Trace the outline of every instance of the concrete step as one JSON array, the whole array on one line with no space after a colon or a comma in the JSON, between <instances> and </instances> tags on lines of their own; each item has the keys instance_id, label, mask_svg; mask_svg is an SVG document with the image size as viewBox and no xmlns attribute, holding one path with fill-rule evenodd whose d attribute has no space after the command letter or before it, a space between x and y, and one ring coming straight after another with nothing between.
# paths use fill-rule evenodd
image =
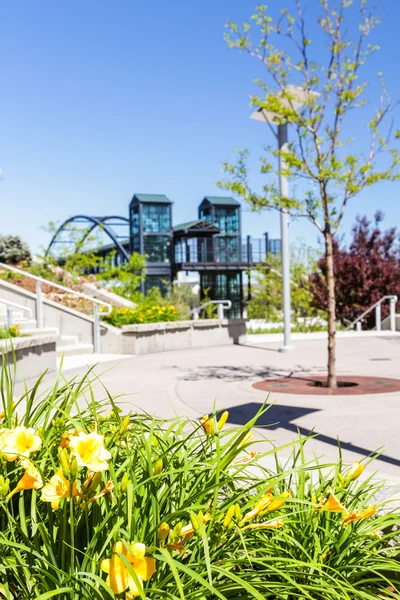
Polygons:
<instances>
[{"instance_id":1,"label":"concrete step","mask_svg":"<svg viewBox=\"0 0 400 600\"><path fill-rule=\"evenodd\" d=\"M80 343L79 342L78 336L72 335L61 335L59 338L59 345L64 346L76 346Z\"/></svg>"},{"instance_id":2,"label":"concrete step","mask_svg":"<svg viewBox=\"0 0 400 600\"><path fill-rule=\"evenodd\" d=\"M83 354L90 354L94 352L93 344L89 343L79 343L77 344L68 344L64 345L60 344L56 346L56 356L69 356Z\"/></svg>"},{"instance_id":3,"label":"concrete step","mask_svg":"<svg viewBox=\"0 0 400 600\"><path fill-rule=\"evenodd\" d=\"M58 328L54 327L46 327L39 329L38 328L29 326L29 324L27 321L27 326L21 326L26 324L21 324L20 328L23 333L27 335L44 335L53 334L57 336L58 337L59 336L59 332Z\"/></svg>"}]
</instances>

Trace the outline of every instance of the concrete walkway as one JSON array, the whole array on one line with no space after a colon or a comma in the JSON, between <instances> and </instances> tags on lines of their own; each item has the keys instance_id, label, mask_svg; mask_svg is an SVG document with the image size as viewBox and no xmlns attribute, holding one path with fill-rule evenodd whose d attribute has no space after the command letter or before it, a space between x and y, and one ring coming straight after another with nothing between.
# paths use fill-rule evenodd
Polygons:
<instances>
[{"instance_id":1,"label":"concrete walkway","mask_svg":"<svg viewBox=\"0 0 400 600\"><path fill-rule=\"evenodd\" d=\"M95 372L109 392L127 407L163 417L182 415L195 418L212 411L214 405L219 410L227 408L230 412L229 423L243 424L254 415L266 399L265 393L252 388L252 384L265 378L294 374L324 373L327 359L325 339L296 341L296 348L292 353L280 354L276 343L187 350L133 357L97 365ZM297 437L298 433L306 435L312 430L319 436L307 442L309 458L315 454L333 462L337 457L337 437L340 438L345 460L349 463L381 448L382 454L373 469L379 468L380 474L400 483L400 393L374 395L329 397L323 396L297 396L274 393L268 400L274 404L262 418L256 433L266 440L265 444L285 445ZM375 375L386 377L400 377L400 336L387 335L375 337L338 338L338 372L342 374ZM64 375L68 379L85 372L84 368L64 369ZM97 399L104 399L106 395L99 383L95 385ZM45 384L50 384L55 375L48 375ZM290 455L286 448L282 455ZM17 391L23 391L19 384Z\"/></svg>"}]
</instances>

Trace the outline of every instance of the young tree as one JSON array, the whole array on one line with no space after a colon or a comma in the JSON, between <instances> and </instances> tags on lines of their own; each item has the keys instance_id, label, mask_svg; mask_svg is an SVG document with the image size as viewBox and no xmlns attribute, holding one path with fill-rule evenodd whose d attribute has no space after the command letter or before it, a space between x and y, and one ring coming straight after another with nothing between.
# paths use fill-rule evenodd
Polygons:
<instances>
[{"instance_id":1,"label":"young tree","mask_svg":"<svg viewBox=\"0 0 400 600\"><path fill-rule=\"evenodd\" d=\"M262 95L251 97L252 105L275 114L277 124L289 123L295 139L278 151L269 147L269 156L281 158L281 169L278 174L287 176L298 183L298 195L281 196L276 183L268 182L258 194L250 188L247 165L248 152L240 149L237 164L224 163L224 169L229 178L219 184L248 201L255 210L270 207L287 210L290 215L306 217L323 234L326 263L326 273L328 325L328 387L336 387L336 353L335 292L333 262L333 238L339 227L348 204L360 191L381 181L392 181L398 178L399 155L391 142L400 135L389 125L387 131L382 132L382 123L394 107L388 95L385 84L380 73L381 91L376 108L370 110L364 95L366 83L360 79L362 68L368 58L379 47L367 44L367 38L378 22L368 0L359 0L358 10L353 0L314 0L319 5L317 44L313 45L307 34L308 23L303 16L301 0L294 0L295 16L284 8L276 21L270 17L265 6L258 6L252 18L257 32L253 37L250 23L245 23L241 27L229 21L229 32L226 37L229 46L247 53L262 63L269 78L266 82L258 80ZM355 108L360 118L364 116L369 134L368 149L365 153L349 148L353 142L349 135L355 124ZM264 155L261 159L261 174L274 173L274 165ZM305 98L303 106L299 108L296 102L296 92L292 84L301 88Z\"/></svg>"},{"instance_id":2,"label":"young tree","mask_svg":"<svg viewBox=\"0 0 400 600\"><path fill-rule=\"evenodd\" d=\"M352 322L373 304L386 295L400 295L400 255L399 234L395 228L391 228L384 232L380 227L383 217L382 212L377 212L373 224L365 217L358 217L352 231L353 237L348 248L334 238L334 261L336 312L338 320L345 324ZM318 263L318 270L310 277L311 289L315 306L323 310L327 309L326 283L326 260L324 256ZM375 324L375 313L371 312L365 319L367 326L372 328ZM387 316L389 309L388 304L382 304L382 317Z\"/></svg>"}]
</instances>

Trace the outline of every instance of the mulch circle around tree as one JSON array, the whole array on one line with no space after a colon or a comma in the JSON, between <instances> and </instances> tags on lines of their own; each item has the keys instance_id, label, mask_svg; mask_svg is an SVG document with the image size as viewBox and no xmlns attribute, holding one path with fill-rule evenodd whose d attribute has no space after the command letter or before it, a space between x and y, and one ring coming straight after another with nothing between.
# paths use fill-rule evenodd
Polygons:
<instances>
[{"instance_id":1,"label":"mulch circle around tree","mask_svg":"<svg viewBox=\"0 0 400 600\"><path fill-rule=\"evenodd\" d=\"M400 391L400 379L386 378L379 377L338 375L338 387L333 389L326 387L326 375L310 375L302 377L297 376L263 380L254 384L253 387L264 392L271 392L287 394L337 396L344 395L353 395L374 394L391 393Z\"/></svg>"}]
</instances>

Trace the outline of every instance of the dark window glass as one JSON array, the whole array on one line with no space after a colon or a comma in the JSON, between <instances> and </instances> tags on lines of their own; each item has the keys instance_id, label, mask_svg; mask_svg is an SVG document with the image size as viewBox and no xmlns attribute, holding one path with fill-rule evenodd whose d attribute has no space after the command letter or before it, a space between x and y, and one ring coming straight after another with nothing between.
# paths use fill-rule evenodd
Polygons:
<instances>
[{"instance_id":1,"label":"dark window glass","mask_svg":"<svg viewBox=\"0 0 400 600\"><path fill-rule=\"evenodd\" d=\"M135 252L140 252L140 225L139 212L139 208L140 207L136 206L131 208L131 227L132 249Z\"/></svg>"},{"instance_id":2,"label":"dark window glass","mask_svg":"<svg viewBox=\"0 0 400 600\"><path fill-rule=\"evenodd\" d=\"M142 206L143 232L158 233L165 233L169 232L171 228L170 215L170 205L143 204Z\"/></svg>"},{"instance_id":3,"label":"dark window glass","mask_svg":"<svg viewBox=\"0 0 400 600\"><path fill-rule=\"evenodd\" d=\"M239 318L241 315L241 278L239 272L232 272L234 273L205 274L201 274L201 287L202 291L208 290L209 297L213 300L231 300L232 304L232 309L224 313L230 318Z\"/></svg>"},{"instance_id":4,"label":"dark window glass","mask_svg":"<svg viewBox=\"0 0 400 600\"><path fill-rule=\"evenodd\" d=\"M214 223L221 231L221 233L239 233L239 209L236 207L215 207L215 214Z\"/></svg>"},{"instance_id":5,"label":"dark window glass","mask_svg":"<svg viewBox=\"0 0 400 600\"><path fill-rule=\"evenodd\" d=\"M239 238L235 237L216 237L215 240L216 247L215 252L215 262L237 262L239 259Z\"/></svg>"},{"instance_id":6,"label":"dark window glass","mask_svg":"<svg viewBox=\"0 0 400 600\"><path fill-rule=\"evenodd\" d=\"M200 219L210 222L212 222L212 209L210 208L203 208L201 209L200 210Z\"/></svg>"},{"instance_id":7,"label":"dark window glass","mask_svg":"<svg viewBox=\"0 0 400 600\"><path fill-rule=\"evenodd\" d=\"M166 236L148 235L144 237L144 253L147 257L148 262L170 262L170 238Z\"/></svg>"}]
</instances>

